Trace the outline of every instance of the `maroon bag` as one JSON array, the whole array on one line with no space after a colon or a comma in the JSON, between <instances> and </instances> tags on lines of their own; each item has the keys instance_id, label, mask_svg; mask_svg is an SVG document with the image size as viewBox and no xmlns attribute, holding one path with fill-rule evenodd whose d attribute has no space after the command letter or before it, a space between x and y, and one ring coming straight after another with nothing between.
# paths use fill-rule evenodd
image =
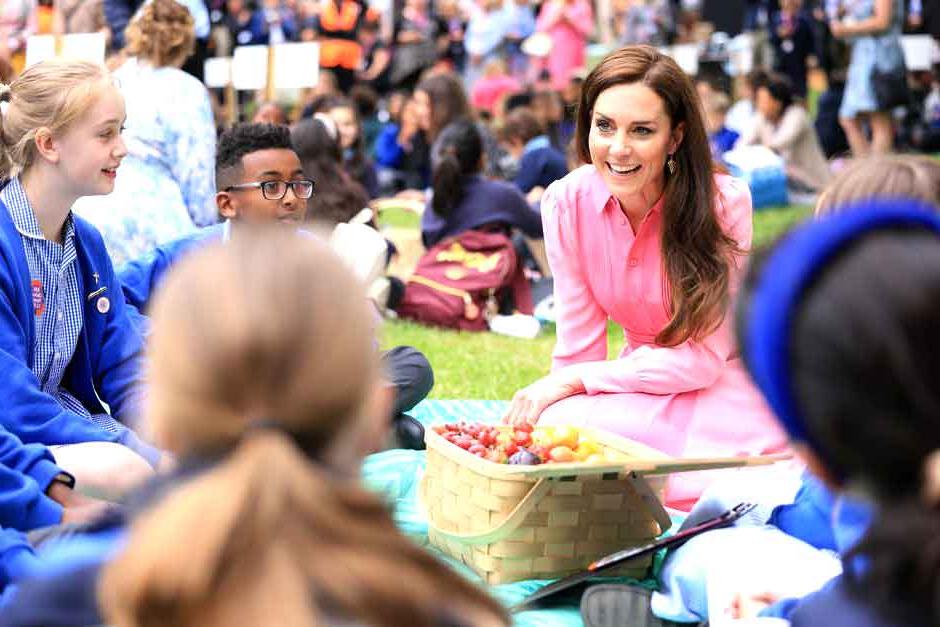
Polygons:
<instances>
[{"instance_id":1,"label":"maroon bag","mask_svg":"<svg viewBox=\"0 0 940 627\"><path fill-rule=\"evenodd\" d=\"M480 331L487 329L486 310L489 302L500 290L511 289L517 311L532 314L531 292L511 240L501 232L471 230L439 242L424 254L406 285L403 298L397 309L399 316L432 325L464 330Z\"/></svg>"}]
</instances>

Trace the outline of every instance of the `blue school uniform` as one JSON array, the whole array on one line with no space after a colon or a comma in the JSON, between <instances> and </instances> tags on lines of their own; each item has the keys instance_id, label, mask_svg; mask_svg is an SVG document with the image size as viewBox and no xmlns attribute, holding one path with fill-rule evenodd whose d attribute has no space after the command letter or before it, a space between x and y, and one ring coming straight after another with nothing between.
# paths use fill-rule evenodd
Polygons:
<instances>
[{"instance_id":1,"label":"blue school uniform","mask_svg":"<svg viewBox=\"0 0 940 627\"><path fill-rule=\"evenodd\" d=\"M211 242L228 240L230 232L230 222L226 222L205 228L195 234L187 236L158 247L144 257L129 262L122 267L119 277L126 301L140 312L145 313L148 308L151 296L162 281L166 272L183 256L189 252Z\"/></svg>"},{"instance_id":2,"label":"blue school uniform","mask_svg":"<svg viewBox=\"0 0 940 627\"><path fill-rule=\"evenodd\" d=\"M542 225L540 213L529 205L523 195L514 185L501 181L488 180L479 175L472 175L465 179L463 197L447 217L440 216L434 212L430 204L423 213L421 222L422 240L425 247L429 248L445 238L458 235L466 231L490 225L500 225L517 228L531 237L542 238Z\"/></svg>"},{"instance_id":3,"label":"blue school uniform","mask_svg":"<svg viewBox=\"0 0 940 627\"><path fill-rule=\"evenodd\" d=\"M6 183L0 193L0 373L0 396L5 402L0 424L26 443L52 445L102 441L120 443L139 453L154 466L160 458L159 450L144 442L126 425L138 417L142 395L140 369L143 350L143 337L129 314L101 236L89 223L70 214L61 257L53 260L43 256L51 253L46 246L30 250L41 238L31 237L15 222L9 202L22 203L20 182L16 178ZM71 328L75 344L67 346L57 343ZM51 358L40 373L36 373L37 355L47 360L51 349ZM54 333L43 326L47 307ZM56 289L47 291L44 279L52 282ZM110 415L104 409L103 402L108 404Z\"/></svg>"},{"instance_id":4,"label":"blue school uniform","mask_svg":"<svg viewBox=\"0 0 940 627\"><path fill-rule=\"evenodd\" d=\"M38 444L25 445L9 432L0 427L0 528L10 528L26 531L59 523L62 517L62 507L44 494L54 479L65 472L56 465L49 450Z\"/></svg>"}]
</instances>

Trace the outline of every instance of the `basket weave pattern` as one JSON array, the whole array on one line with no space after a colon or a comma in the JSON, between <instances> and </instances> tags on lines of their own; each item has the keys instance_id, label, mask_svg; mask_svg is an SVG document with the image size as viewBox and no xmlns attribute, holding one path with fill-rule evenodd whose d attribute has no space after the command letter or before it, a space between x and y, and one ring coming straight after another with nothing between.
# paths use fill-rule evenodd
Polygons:
<instances>
[{"instance_id":1,"label":"basket weave pattern","mask_svg":"<svg viewBox=\"0 0 940 627\"><path fill-rule=\"evenodd\" d=\"M547 477L524 473L512 474L510 467L480 460L438 437L428 437L427 471L422 488L428 515L430 544L469 566L491 585L533 578L556 578L582 570L594 559L619 550L646 543L664 531L635 488L637 479L621 473L593 474L570 470L567 476ZM616 574L643 577L650 561L637 560ZM661 498L666 477L652 477L646 481L656 498ZM515 520L505 523L515 511ZM611 448L610 442L601 442L607 448Z\"/></svg>"}]
</instances>

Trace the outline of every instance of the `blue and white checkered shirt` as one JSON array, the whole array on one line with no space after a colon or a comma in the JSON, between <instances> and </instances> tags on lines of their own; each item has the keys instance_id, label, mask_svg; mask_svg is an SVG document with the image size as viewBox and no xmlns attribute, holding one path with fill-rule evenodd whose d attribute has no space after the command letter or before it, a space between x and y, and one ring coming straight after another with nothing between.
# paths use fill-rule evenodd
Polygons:
<instances>
[{"instance_id":1,"label":"blue and white checkered shirt","mask_svg":"<svg viewBox=\"0 0 940 627\"><path fill-rule=\"evenodd\" d=\"M62 378L73 356L83 324L83 305L78 283L74 225L71 213L64 223L63 244L46 240L19 178L14 178L0 192L0 197L9 209L13 223L21 236L30 273L34 313L35 335L32 370L39 381L42 391L54 397L66 409L87 417L108 431L116 432L119 428L115 420L106 414L93 416L77 399L61 387Z\"/></svg>"}]
</instances>

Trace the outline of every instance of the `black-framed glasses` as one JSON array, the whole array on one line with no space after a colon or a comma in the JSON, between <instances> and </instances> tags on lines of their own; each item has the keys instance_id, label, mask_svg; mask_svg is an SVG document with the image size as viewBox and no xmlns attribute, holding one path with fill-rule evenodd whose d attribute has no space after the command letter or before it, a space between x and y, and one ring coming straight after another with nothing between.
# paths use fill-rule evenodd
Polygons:
<instances>
[{"instance_id":1,"label":"black-framed glasses","mask_svg":"<svg viewBox=\"0 0 940 627\"><path fill-rule=\"evenodd\" d=\"M270 200L281 200L286 194L289 186L295 195L301 199L308 199L312 196L314 189L314 181L306 179L302 180L284 181L277 180L247 183L229 186L223 190L227 192L235 190L240 190L260 188L264 198Z\"/></svg>"}]
</instances>

